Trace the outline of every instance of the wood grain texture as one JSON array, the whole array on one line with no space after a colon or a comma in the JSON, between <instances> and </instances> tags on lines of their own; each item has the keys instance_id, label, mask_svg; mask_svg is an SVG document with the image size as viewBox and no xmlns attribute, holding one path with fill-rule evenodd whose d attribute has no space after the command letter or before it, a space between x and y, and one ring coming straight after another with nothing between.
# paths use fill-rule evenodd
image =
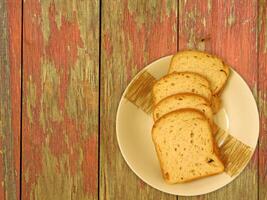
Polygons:
<instances>
[{"instance_id":1,"label":"wood grain texture","mask_svg":"<svg viewBox=\"0 0 267 200\"><path fill-rule=\"evenodd\" d=\"M267 0L259 0L258 27L258 54L259 70L258 79L259 77L258 84L258 101L261 121L260 122L261 128L260 132L259 147L259 199L267 200L267 142Z\"/></svg>"},{"instance_id":2,"label":"wood grain texture","mask_svg":"<svg viewBox=\"0 0 267 200\"><path fill-rule=\"evenodd\" d=\"M21 70L21 1L17 0L11 1L2 0L4 1L0 1L0 77L0 150L0 199L6 200L4 199L12 200L19 199L20 192L19 189L20 165L20 115L21 93Z\"/></svg>"},{"instance_id":3,"label":"wood grain texture","mask_svg":"<svg viewBox=\"0 0 267 200\"><path fill-rule=\"evenodd\" d=\"M117 107L123 91L131 79L138 71L149 63L163 56L176 52L177 48L177 2L169 0L157 1L152 0L144 1L130 1L125 0L115 1L108 1L102 1L102 29L101 34L102 38L101 47L101 98L100 103L101 123L100 142L101 140L100 151L100 199L176 199L175 196L168 195L150 187L139 179L130 169L122 157L117 144L116 133L116 126L115 124Z\"/></svg>"},{"instance_id":4,"label":"wood grain texture","mask_svg":"<svg viewBox=\"0 0 267 200\"><path fill-rule=\"evenodd\" d=\"M252 0L239 1L231 0L222 1L216 0L197 1L193 0L179 0L179 49L196 48L196 49L205 50L221 57L231 66L243 76L253 91L255 96L257 95L257 77L258 73L257 62L257 47L256 43L257 39L257 0ZM209 194L190 198L180 197L177 199L223 199L247 199L249 200L258 199L258 156L257 151L247 167L237 179L225 187L215 192Z\"/></svg>"},{"instance_id":5,"label":"wood grain texture","mask_svg":"<svg viewBox=\"0 0 267 200\"><path fill-rule=\"evenodd\" d=\"M71 1L55 0L40 1L32 0L24 0L23 33L23 86L22 155L22 199L62 200L79 199L97 199L98 171L98 113L99 41L99 2L78 0Z\"/></svg>"}]
</instances>

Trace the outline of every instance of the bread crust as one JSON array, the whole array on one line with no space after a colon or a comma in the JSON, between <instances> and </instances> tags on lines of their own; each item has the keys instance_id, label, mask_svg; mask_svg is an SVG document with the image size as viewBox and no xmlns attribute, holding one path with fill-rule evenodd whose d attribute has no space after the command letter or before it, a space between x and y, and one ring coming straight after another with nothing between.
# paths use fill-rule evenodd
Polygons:
<instances>
[{"instance_id":1,"label":"bread crust","mask_svg":"<svg viewBox=\"0 0 267 200\"><path fill-rule=\"evenodd\" d=\"M211 107L211 108L214 114L214 111L213 111L211 103L204 97L198 94L192 93L176 93L178 94L174 94L167 97L158 102L155 106L154 104L153 113L153 119L155 123L156 120L154 112L155 108L159 106L164 100L177 96L181 95L196 96L197 96L203 99L207 104L207 106ZM218 129L217 125L212 122L214 121L209 120L212 127L212 133L214 134L216 133ZM173 111L178 110L180 109L176 109Z\"/></svg>"},{"instance_id":2,"label":"bread crust","mask_svg":"<svg viewBox=\"0 0 267 200\"><path fill-rule=\"evenodd\" d=\"M198 94L186 92L184 93L177 93L169 96L161 100L156 104L154 105L153 112L157 106L158 107L160 104L166 100L174 97L183 95L186 96L196 96L201 98L208 104L206 105L211 107L211 103L204 97ZM156 121L155 119L154 112L153 113L153 120Z\"/></svg>"},{"instance_id":3,"label":"bread crust","mask_svg":"<svg viewBox=\"0 0 267 200\"><path fill-rule=\"evenodd\" d=\"M219 92L213 95L216 96L220 97L226 85L231 74L231 71L229 66L222 61L223 63L226 67L228 71L227 73L227 77L226 80L219 91L217 91Z\"/></svg>"},{"instance_id":4,"label":"bread crust","mask_svg":"<svg viewBox=\"0 0 267 200\"><path fill-rule=\"evenodd\" d=\"M214 139L213 134L211 134L211 136L213 152L221 163L223 167L221 171L211 174L199 176L194 178L182 181L172 182L166 179L164 175L163 165L161 157L158 151L159 148L155 141L154 136L154 130L157 125L160 121L161 120L175 113L179 113L188 111L191 112L195 112L201 115L203 120L205 120L207 121L209 125L210 133L212 133L212 127L207 117L201 112L195 109L191 108L182 108L184 109L179 109L168 113L159 118L154 124L152 128L152 139L157 153L158 159L160 163L160 167L162 172L163 180L164 178L165 182L169 184L182 183L188 182L202 178L218 174L223 172L224 170L224 164L221 159L220 156L218 149L216 149L217 147L217 145Z\"/></svg>"},{"instance_id":5,"label":"bread crust","mask_svg":"<svg viewBox=\"0 0 267 200\"><path fill-rule=\"evenodd\" d=\"M172 64L174 61L174 57L179 54L188 53L186 52L191 53L189 52L194 53L203 54L204 56L208 56L207 55L213 58L217 59L221 61L224 67L225 72L226 76L225 80L223 84L220 88L213 92L212 90L212 94L215 95L221 96L219 95L223 90L223 89L225 86L230 74L230 68L227 64L226 65L222 59L215 55L210 54L210 53L198 50L194 50L188 49L189 50L184 50L180 51L173 55L172 60L171 58L170 66L172 66ZM170 73L170 71L171 67L169 67L168 73ZM172 71L171 73L173 73Z\"/></svg>"},{"instance_id":6,"label":"bread crust","mask_svg":"<svg viewBox=\"0 0 267 200\"><path fill-rule=\"evenodd\" d=\"M211 106L214 114L215 114L220 110L221 106L221 101L220 96L214 95L212 97L212 101Z\"/></svg>"}]
</instances>

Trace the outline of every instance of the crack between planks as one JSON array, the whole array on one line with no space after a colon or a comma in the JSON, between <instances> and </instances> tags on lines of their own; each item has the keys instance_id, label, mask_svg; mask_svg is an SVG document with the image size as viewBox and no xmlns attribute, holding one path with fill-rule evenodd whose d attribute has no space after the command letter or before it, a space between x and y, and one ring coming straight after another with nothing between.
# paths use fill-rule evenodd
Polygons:
<instances>
[{"instance_id":1,"label":"crack between planks","mask_svg":"<svg viewBox=\"0 0 267 200\"><path fill-rule=\"evenodd\" d=\"M100 123L101 119L101 40L102 22L101 24L102 14L101 10L102 6L102 0L99 0L99 63L98 80L99 78L98 87L98 200L100 199L100 189L101 167L100 162L101 164L100 149L101 149L100 146L101 142L100 141L100 133L101 127Z\"/></svg>"},{"instance_id":2,"label":"crack between planks","mask_svg":"<svg viewBox=\"0 0 267 200\"><path fill-rule=\"evenodd\" d=\"M22 199L22 135L23 137L22 133L23 111L23 7L24 9L23 4L24 6L23 0L21 0L21 56L21 70L20 74L21 78L20 87L21 93L20 110L20 168L19 185L19 196L20 200Z\"/></svg>"}]
</instances>

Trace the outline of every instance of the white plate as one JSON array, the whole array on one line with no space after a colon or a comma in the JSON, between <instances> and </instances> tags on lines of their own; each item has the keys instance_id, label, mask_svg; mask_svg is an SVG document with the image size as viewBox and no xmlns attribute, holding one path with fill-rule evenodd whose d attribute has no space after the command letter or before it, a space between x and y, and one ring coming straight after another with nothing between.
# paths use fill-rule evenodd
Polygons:
<instances>
[{"instance_id":1,"label":"white plate","mask_svg":"<svg viewBox=\"0 0 267 200\"><path fill-rule=\"evenodd\" d=\"M151 135L151 130L153 123L153 119L126 99L125 100L124 95L132 82L131 82L126 89L121 99L118 109L116 122L117 138L122 155L129 166L135 173L139 177L145 182L151 186L161 191L172 194L186 196L191 196L205 194L216 190L226 185L235 179L239 174L233 177L231 177L225 173L205 178L188 183L171 185L165 183L162 177L159 164L152 140ZM232 68L230 77L221 97L223 103L222 108L217 115L215 120L221 128L227 130L235 137L251 147L255 150L259 134L259 117L256 103L252 93L246 83L237 72L236 73ZM172 56L167 56L155 61L146 67L136 75L136 77L145 70L158 79L166 74Z\"/></svg>"}]
</instances>

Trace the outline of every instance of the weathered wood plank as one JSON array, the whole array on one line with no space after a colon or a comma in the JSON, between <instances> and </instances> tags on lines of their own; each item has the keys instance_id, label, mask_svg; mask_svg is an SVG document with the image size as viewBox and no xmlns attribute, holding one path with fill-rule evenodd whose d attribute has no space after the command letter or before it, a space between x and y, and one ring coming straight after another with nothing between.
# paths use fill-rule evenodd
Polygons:
<instances>
[{"instance_id":1,"label":"weathered wood plank","mask_svg":"<svg viewBox=\"0 0 267 200\"><path fill-rule=\"evenodd\" d=\"M260 115L261 122L260 123L261 127L259 143L259 199L267 199L267 142L267 0L260 0L259 3L258 26L259 25L258 31L259 35L258 40L258 59L259 68L258 99Z\"/></svg>"},{"instance_id":2,"label":"weathered wood plank","mask_svg":"<svg viewBox=\"0 0 267 200\"><path fill-rule=\"evenodd\" d=\"M252 0L239 1L231 0L222 1L216 0L197 1L191 0L179 0L179 49L194 48L207 51L215 54L221 57L244 77L256 96L257 90L257 44L256 46L257 37L256 33L257 29L257 0ZM189 198L179 197L179 199L237 199L257 199L258 193L258 179L257 175L258 171L258 164L257 149L253 158L249 165L239 177L230 184L219 190L210 194L197 197Z\"/></svg>"},{"instance_id":3,"label":"weathered wood plank","mask_svg":"<svg viewBox=\"0 0 267 200\"><path fill-rule=\"evenodd\" d=\"M98 80L99 40L99 2L78 0L73 1L53 0L42 1L26 0L24 4L23 33L23 102L22 139L23 143L22 150L22 199L45 199L49 200L66 199L97 199L98 171Z\"/></svg>"},{"instance_id":4,"label":"weathered wood plank","mask_svg":"<svg viewBox=\"0 0 267 200\"><path fill-rule=\"evenodd\" d=\"M117 144L115 125L117 107L123 91L133 76L143 67L154 60L166 55L176 52L177 48L177 2L169 0L165 1L156 1L152 0L146 1L133 1L122 0L118 1L102 1L102 29L101 34L102 38L101 67L101 98L100 103L101 107L100 111L101 115L100 154L100 199L176 199L176 197L157 191L141 181L130 169L122 157Z\"/></svg>"},{"instance_id":5,"label":"weathered wood plank","mask_svg":"<svg viewBox=\"0 0 267 200\"><path fill-rule=\"evenodd\" d=\"M0 199L8 199L12 200L19 199L20 192L19 188L20 166L20 115L21 93L21 51L21 0L7 1L5 0L0 2L0 79L0 152Z\"/></svg>"}]
</instances>

